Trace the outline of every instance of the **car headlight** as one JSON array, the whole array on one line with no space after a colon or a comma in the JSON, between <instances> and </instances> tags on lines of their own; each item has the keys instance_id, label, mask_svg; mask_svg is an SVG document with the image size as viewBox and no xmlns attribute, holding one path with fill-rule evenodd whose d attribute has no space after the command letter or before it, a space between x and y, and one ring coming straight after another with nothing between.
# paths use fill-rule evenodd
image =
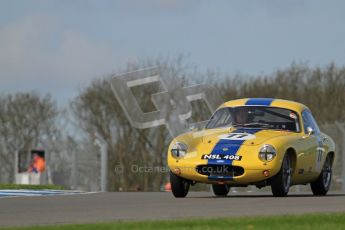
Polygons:
<instances>
[{"instance_id":1,"label":"car headlight","mask_svg":"<svg viewBox=\"0 0 345 230\"><path fill-rule=\"evenodd\" d=\"M171 153L173 157L177 158L181 158L185 156L187 152L187 145L181 142L177 142L172 146L171 151Z\"/></svg>"},{"instance_id":2,"label":"car headlight","mask_svg":"<svg viewBox=\"0 0 345 230\"><path fill-rule=\"evenodd\" d=\"M259 158L261 161L268 162L272 161L276 155L276 151L274 147L271 145L266 144L262 146L259 152Z\"/></svg>"}]
</instances>

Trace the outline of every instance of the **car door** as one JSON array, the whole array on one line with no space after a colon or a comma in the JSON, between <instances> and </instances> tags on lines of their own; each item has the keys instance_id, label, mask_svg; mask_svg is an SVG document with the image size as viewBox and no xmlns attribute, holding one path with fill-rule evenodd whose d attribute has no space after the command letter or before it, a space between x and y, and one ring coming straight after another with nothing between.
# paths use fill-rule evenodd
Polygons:
<instances>
[{"instance_id":1,"label":"car door","mask_svg":"<svg viewBox=\"0 0 345 230\"><path fill-rule=\"evenodd\" d=\"M306 158L307 160L306 165L308 169L307 172L308 176L314 177L319 174L322 168L322 164L325 153L325 149L324 148L320 130L314 118L309 110L305 110L302 112L302 116L304 127L304 131L306 135L305 139L306 141L306 146L308 146L308 150L306 152ZM309 128L313 132L309 133L307 132Z\"/></svg>"},{"instance_id":2,"label":"car door","mask_svg":"<svg viewBox=\"0 0 345 230\"><path fill-rule=\"evenodd\" d=\"M307 131L307 127L311 127L311 123L307 116L304 111L303 113L302 111L301 121L303 128L301 135L297 142L295 144L295 148L297 151L297 161L294 180L295 183L304 183L309 181L313 176L313 166L311 162L314 154L316 150L317 143L317 139L315 135L313 134L309 135Z\"/></svg>"}]
</instances>

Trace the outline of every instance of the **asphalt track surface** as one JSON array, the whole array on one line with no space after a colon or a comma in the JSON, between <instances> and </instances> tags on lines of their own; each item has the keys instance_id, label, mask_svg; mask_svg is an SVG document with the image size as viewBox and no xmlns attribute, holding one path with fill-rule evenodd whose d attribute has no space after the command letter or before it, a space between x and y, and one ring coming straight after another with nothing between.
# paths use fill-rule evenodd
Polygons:
<instances>
[{"instance_id":1,"label":"asphalt track surface","mask_svg":"<svg viewBox=\"0 0 345 230\"><path fill-rule=\"evenodd\" d=\"M147 220L168 219L191 218L233 217L242 216L269 215L335 212L345 212L345 193L332 193L325 197L314 197L310 193L300 194L293 193L289 196L284 198L274 198L268 193L231 193L228 197L220 198L216 198L209 192L196 192L188 194L187 198L179 199L174 198L171 193L165 192L134 192L128 193L124 192L118 193L100 193L71 195L20 197L0 198L0 227L11 226L20 226L43 225L78 223L88 223L109 222L121 220Z\"/></svg>"}]
</instances>

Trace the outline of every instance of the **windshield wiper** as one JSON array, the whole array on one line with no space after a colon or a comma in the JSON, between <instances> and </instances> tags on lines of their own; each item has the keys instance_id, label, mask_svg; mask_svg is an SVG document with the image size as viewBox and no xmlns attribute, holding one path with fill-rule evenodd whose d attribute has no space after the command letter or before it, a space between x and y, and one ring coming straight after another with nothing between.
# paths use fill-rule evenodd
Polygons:
<instances>
[{"instance_id":1,"label":"windshield wiper","mask_svg":"<svg viewBox=\"0 0 345 230\"><path fill-rule=\"evenodd\" d=\"M252 122L250 123L246 123L241 125L244 127L252 126L259 127L267 127L271 126L270 124L259 122Z\"/></svg>"}]
</instances>

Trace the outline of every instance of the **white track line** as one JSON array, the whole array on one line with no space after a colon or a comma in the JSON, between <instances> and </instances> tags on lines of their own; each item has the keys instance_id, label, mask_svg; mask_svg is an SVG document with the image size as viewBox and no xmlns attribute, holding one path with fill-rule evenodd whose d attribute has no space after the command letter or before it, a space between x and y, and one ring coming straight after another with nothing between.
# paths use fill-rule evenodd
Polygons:
<instances>
[{"instance_id":1,"label":"white track line","mask_svg":"<svg viewBox=\"0 0 345 230\"><path fill-rule=\"evenodd\" d=\"M2 198L21 197L34 197L41 196L53 196L60 195L58 196L65 195L80 195L87 194L100 193L98 192L87 192L79 191L59 190L22 190L18 189L20 190L0 190L0 199Z\"/></svg>"}]
</instances>

